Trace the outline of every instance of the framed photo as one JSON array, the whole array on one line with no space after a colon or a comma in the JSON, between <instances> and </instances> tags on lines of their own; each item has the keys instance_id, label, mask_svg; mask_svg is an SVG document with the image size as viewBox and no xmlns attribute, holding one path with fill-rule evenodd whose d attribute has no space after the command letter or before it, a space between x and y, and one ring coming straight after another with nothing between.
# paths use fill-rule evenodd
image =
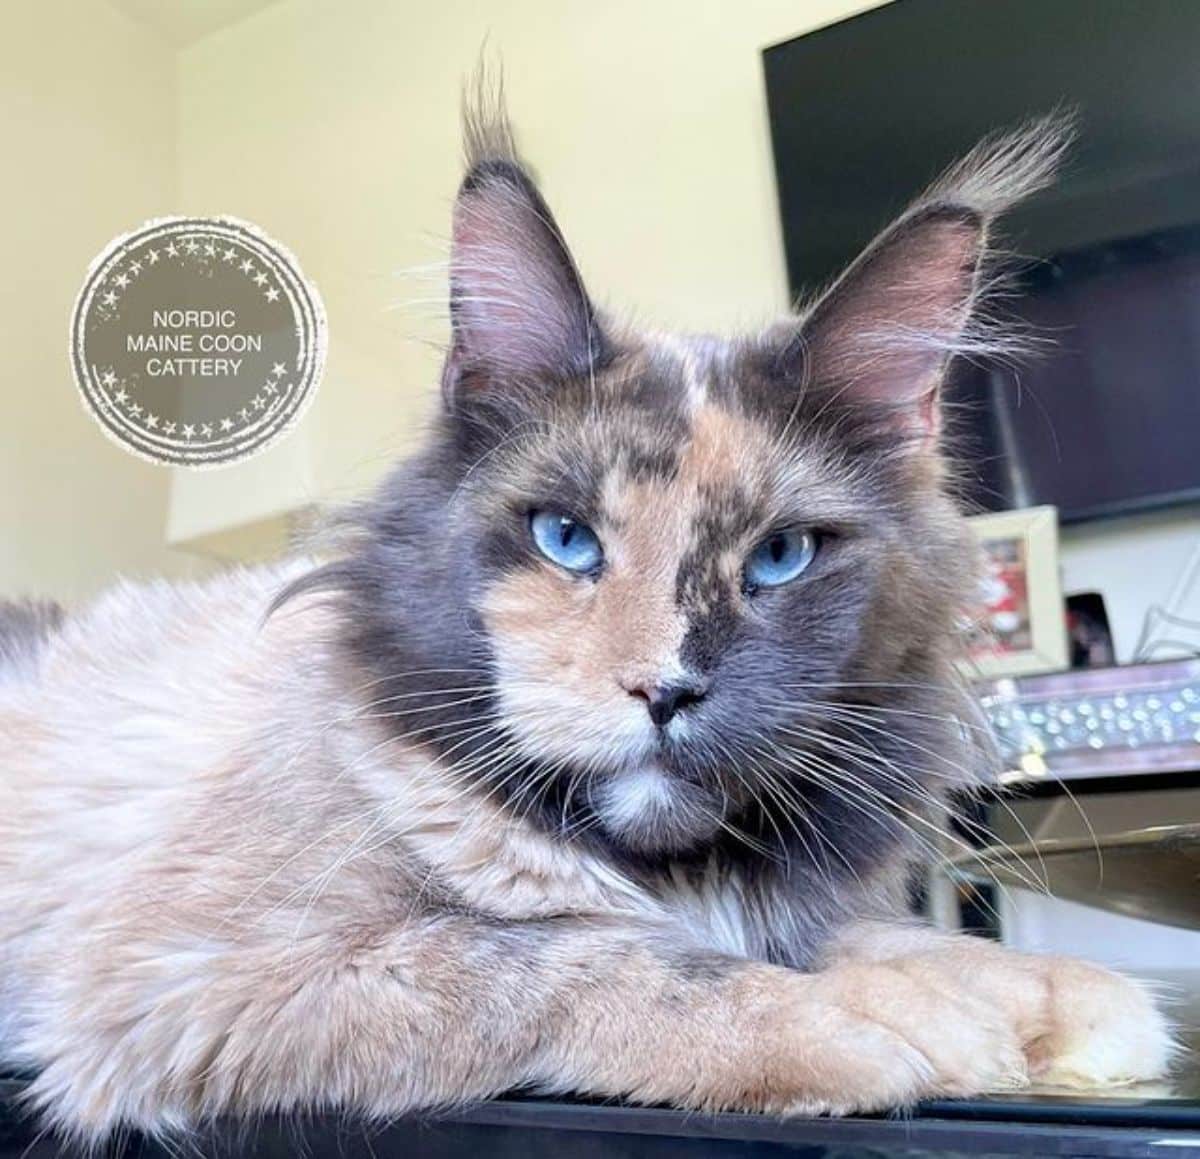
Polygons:
<instances>
[{"instance_id":1,"label":"framed photo","mask_svg":"<svg viewBox=\"0 0 1200 1159\"><path fill-rule=\"evenodd\" d=\"M986 562L978 606L971 610L967 674L987 678L1035 674L1067 668L1069 661L1065 611L1059 572L1057 510L1051 505L976 517L968 520L980 541Z\"/></svg>"}]
</instances>

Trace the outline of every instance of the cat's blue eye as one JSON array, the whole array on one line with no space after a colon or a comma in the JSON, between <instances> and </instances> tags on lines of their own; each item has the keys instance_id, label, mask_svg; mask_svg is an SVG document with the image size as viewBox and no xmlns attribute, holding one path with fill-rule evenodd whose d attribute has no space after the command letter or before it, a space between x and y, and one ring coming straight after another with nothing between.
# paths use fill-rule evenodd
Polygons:
<instances>
[{"instance_id":1,"label":"cat's blue eye","mask_svg":"<svg viewBox=\"0 0 1200 1159\"><path fill-rule=\"evenodd\" d=\"M546 510L533 512L530 517L530 526L533 539L540 552L548 559L571 572L586 574L595 572L603 561L603 553L598 537L589 527L559 512Z\"/></svg>"},{"instance_id":2,"label":"cat's blue eye","mask_svg":"<svg viewBox=\"0 0 1200 1159\"><path fill-rule=\"evenodd\" d=\"M750 553L745 566L745 580L750 587L770 587L785 584L796 578L810 566L817 552L817 538L812 532L797 528L791 528L774 532L766 538Z\"/></svg>"}]
</instances>

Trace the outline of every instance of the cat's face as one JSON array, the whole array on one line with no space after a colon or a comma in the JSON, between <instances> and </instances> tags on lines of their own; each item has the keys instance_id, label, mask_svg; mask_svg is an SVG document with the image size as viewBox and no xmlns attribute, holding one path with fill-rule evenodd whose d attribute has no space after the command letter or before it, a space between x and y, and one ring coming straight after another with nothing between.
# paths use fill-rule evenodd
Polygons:
<instances>
[{"instance_id":1,"label":"cat's face","mask_svg":"<svg viewBox=\"0 0 1200 1159\"><path fill-rule=\"evenodd\" d=\"M947 357L978 340L970 326L989 204L941 191L907 213L801 318L736 341L631 333L597 315L546 205L511 153L507 136L475 133L471 167L456 204L451 275L453 338L444 376L445 406L427 453L401 471L370 513L364 550L351 567L358 651L407 704L395 726L527 813L566 831L587 831L636 856L674 855L730 840L759 844L826 842L847 863L896 830L896 816L930 797L930 783L964 779L950 677L959 618L975 580L975 549L943 486L936 395Z\"/></svg>"},{"instance_id":2,"label":"cat's face","mask_svg":"<svg viewBox=\"0 0 1200 1159\"><path fill-rule=\"evenodd\" d=\"M793 796L796 780L819 781L836 743L824 706L842 699L849 681L893 676L905 653L939 643L972 557L945 502L920 482L921 463L889 451L887 431L858 431L869 469L846 462L847 431L810 413L789 423L789 409L752 402L787 388L764 373L764 349L716 342L648 339L615 356L595 378L560 384L542 408L527 402L522 423L495 445L463 492L470 537L479 536L482 573L473 597L492 652L500 712L524 753L573 783L568 812L586 806L606 835L638 850L680 849L708 841L758 800Z\"/></svg>"}]
</instances>

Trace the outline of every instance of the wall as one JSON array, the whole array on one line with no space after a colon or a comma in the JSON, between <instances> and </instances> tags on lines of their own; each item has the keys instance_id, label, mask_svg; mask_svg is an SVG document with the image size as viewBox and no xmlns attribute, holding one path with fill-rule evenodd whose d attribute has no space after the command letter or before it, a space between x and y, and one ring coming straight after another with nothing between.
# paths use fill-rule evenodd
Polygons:
<instances>
[{"instance_id":1,"label":"wall","mask_svg":"<svg viewBox=\"0 0 1200 1159\"><path fill-rule=\"evenodd\" d=\"M1084 524L1063 529L1061 540L1064 590L1068 593L1100 589L1105 595L1118 661L1124 663L1133 660L1146 611L1151 605L1164 606L1176 593L1176 587L1200 542L1200 507L1194 506L1118 520ZM1181 593L1177 613L1200 622L1200 577ZM1180 631L1158 633L1158 637L1179 639ZM1194 646L1200 645L1200 631L1188 635ZM1165 658L1173 653L1162 649L1153 658Z\"/></svg>"},{"instance_id":2,"label":"wall","mask_svg":"<svg viewBox=\"0 0 1200 1159\"><path fill-rule=\"evenodd\" d=\"M121 573L143 574L189 570L190 561L167 551L163 540L170 474L138 460L111 444L84 413L68 367L67 333L72 304L90 262L115 235L173 207L175 60L154 35L101 0L43 0L7 7L0 45L0 132L6 153L0 194L5 276L0 281L0 330L5 358L0 392L0 596L36 592L74 601Z\"/></svg>"}]
</instances>

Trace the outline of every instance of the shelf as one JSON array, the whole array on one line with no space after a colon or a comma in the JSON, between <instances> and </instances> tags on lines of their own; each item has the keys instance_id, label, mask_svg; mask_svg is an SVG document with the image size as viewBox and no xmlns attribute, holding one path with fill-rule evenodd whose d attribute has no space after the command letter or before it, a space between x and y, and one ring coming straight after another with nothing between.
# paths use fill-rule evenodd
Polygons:
<instances>
[{"instance_id":1,"label":"shelf","mask_svg":"<svg viewBox=\"0 0 1200 1159\"><path fill-rule=\"evenodd\" d=\"M1156 663L1076 670L1043 675L1001 679L977 685L982 707L993 727L1006 769L1000 778L1003 784L1185 772L1200 769L1200 660L1175 660Z\"/></svg>"}]
</instances>

